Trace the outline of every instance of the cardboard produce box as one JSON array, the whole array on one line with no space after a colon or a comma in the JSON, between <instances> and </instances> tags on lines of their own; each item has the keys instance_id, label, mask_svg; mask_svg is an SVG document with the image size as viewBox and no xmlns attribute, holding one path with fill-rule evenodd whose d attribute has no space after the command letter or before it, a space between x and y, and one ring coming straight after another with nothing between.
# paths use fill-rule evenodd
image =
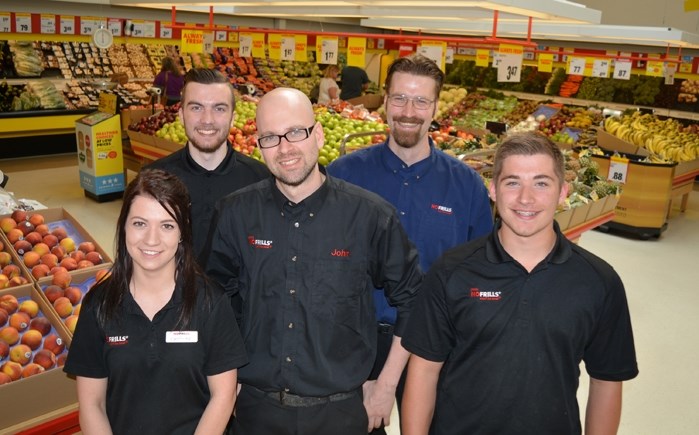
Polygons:
<instances>
[{"instance_id":1,"label":"cardboard produce box","mask_svg":"<svg viewBox=\"0 0 699 435\"><path fill-rule=\"evenodd\" d=\"M619 152L621 154L630 154L642 156L648 156L651 154L644 148L623 140L611 134L600 128L597 134L597 145L607 150Z\"/></svg>"},{"instance_id":2,"label":"cardboard produce box","mask_svg":"<svg viewBox=\"0 0 699 435\"><path fill-rule=\"evenodd\" d=\"M16 433L25 428L26 422L44 415L77 403L77 395L75 381L67 376L60 367L55 367L38 374L11 382L0 386L0 402L2 406L2 416L0 420L0 433ZM42 349L44 340L51 334L56 334L63 343L67 343L69 338L67 332L52 310L40 296L37 289L30 285L1 290L0 295L11 294L20 299L30 298L38 303L41 315L49 319L53 330L42 339L42 345L37 350ZM68 351L64 350L61 355Z\"/></svg>"},{"instance_id":3,"label":"cardboard produce box","mask_svg":"<svg viewBox=\"0 0 699 435\"><path fill-rule=\"evenodd\" d=\"M25 284L30 284L33 282L32 277L28 270L25 266L21 258L10 243L1 230L0 232L0 245L2 245L0 251L9 255L10 260L9 264L17 266L19 270L20 276L26 280ZM7 271L5 263L7 256L3 254L0 260L0 271ZM0 280L0 291L7 285L17 286L15 282L9 283L4 283ZM7 272L3 274L7 276Z\"/></svg>"},{"instance_id":4,"label":"cardboard produce box","mask_svg":"<svg viewBox=\"0 0 699 435\"><path fill-rule=\"evenodd\" d=\"M121 125L123 131L127 131L129 125L140 121L140 120L153 114L152 108L142 108L136 109L128 108L121 111ZM157 108L156 113L160 110Z\"/></svg>"},{"instance_id":5,"label":"cardboard produce box","mask_svg":"<svg viewBox=\"0 0 699 435\"><path fill-rule=\"evenodd\" d=\"M51 231L59 227L64 227L68 236L73 239L76 250L81 242L92 242L95 247L95 251L99 253L104 263L111 263L111 257L95 240L79 222L68 212L62 208L51 208L47 209L37 210L27 212L28 216L36 214L40 214L44 217L45 223ZM99 265L87 268L87 270L95 270L99 269ZM29 276L31 280L31 271L27 269ZM1 218L6 216L0 216Z\"/></svg>"},{"instance_id":6,"label":"cardboard produce box","mask_svg":"<svg viewBox=\"0 0 699 435\"><path fill-rule=\"evenodd\" d=\"M365 94L365 95L347 100L352 106L362 105L369 110L375 110L379 108L383 103L383 97L379 94Z\"/></svg>"},{"instance_id":7,"label":"cardboard produce box","mask_svg":"<svg viewBox=\"0 0 699 435\"><path fill-rule=\"evenodd\" d=\"M70 316L74 315L78 316L77 311L85 296L97 280L97 274L103 270L108 272L113 264L107 263L94 268L77 270L70 272L71 281L68 287L73 287L79 289L81 294L80 298L72 304L72 308L69 312L58 313L54 307L52 307L56 318L66 330L67 333L66 342L69 347L72 340L73 332L71 326L66 323ZM48 276L38 280L37 285L39 296L48 304L50 304L49 299L45 291L47 287L52 285L52 277ZM75 326L73 323L72 328Z\"/></svg>"}]
</instances>

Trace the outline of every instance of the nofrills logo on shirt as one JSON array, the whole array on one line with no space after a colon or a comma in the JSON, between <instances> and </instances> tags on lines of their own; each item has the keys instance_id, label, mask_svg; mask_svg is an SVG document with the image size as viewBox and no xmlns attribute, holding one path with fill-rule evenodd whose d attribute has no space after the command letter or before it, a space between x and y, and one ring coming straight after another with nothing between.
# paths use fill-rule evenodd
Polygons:
<instances>
[{"instance_id":1,"label":"nofrills logo on shirt","mask_svg":"<svg viewBox=\"0 0 699 435\"><path fill-rule=\"evenodd\" d=\"M107 343L111 346L120 346L128 344L128 336L107 336L106 339Z\"/></svg>"},{"instance_id":2,"label":"nofrills logo on shirt","mask_svg":"<svg viewBox=\"0 0 699 435\"><path fill-rule=\"evenodd\" d=\"M497 301L501 300L501 291L482 291L477 288L470 288L470 298L479 300L484 301Z\"/></svg>"},{"instance_id":3,"label":"nofrills logo on shirt","mask_svg":"<svg viewBox=\"0 0 699 435\"><path fill-rule=\"evenodd\" d=\"M252 246L259 249L268 249L272 248L273 242L274 241L268 240L257 239L254 235L249 235L247 239L248 239L248 243Z\"/></svg>"},{"instance_id":4,"label":"nofrills logo on shirt","mask_svg":"<svg viewBox=\"0 0 699 435\"><path fill-rule=\"evenodd\" d=\"M448 215L452 215L453 212L451 207L447 207L442 205L432 204L431 205L431 209L435 210L440 213Z\"/></svg>"}]
</instances>

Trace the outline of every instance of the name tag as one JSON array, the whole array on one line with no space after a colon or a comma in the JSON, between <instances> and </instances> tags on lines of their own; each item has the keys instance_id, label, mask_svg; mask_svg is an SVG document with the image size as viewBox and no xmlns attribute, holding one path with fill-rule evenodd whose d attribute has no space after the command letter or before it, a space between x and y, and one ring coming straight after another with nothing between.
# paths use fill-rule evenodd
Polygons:
<instances>
[{"instance_id":1,"label":"name tag","mask_svg":"<svg viewBox=\"0 0 699 435\"><path fill-rule=\"evenodd\" d=\"M166 343L194 343L198 342L198 331L166 331Z\"/></svg>"}]
</instances>

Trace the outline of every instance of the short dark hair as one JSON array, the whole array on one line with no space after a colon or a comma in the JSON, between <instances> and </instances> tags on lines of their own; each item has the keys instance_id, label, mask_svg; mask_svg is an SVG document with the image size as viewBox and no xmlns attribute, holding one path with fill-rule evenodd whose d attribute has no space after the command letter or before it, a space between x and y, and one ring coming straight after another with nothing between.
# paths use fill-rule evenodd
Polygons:
<instances>
[{"instance_id":1,"label":"short dark hair","mask_svg":"<svg viewBox=\"0 0 699 435\"><path fill-rule=\"evenodd\" d=\"M533 155L542 154L551 157L554 163L554 170L561 186L564 182L565 160L560 148L546 136L537 132L523 132L509 134L498 147L494 157L493 180L496 184L502 172L503 163L506 158L515 155Z\"/></svg>"},{"instance_id":2,"label":"short dark hair","mask_svg":"<svg viewBox=\"0 0 699 435\"><path fill-rule=\"evenodd\" d=\"M235 96L234 89L229 79L217 70L205 68L192 68L185 74L184 81L184 86L182 90L182 100L184 100L186 90L188 83L209 84L227 84L230 88L232 100L232 107L235 108Z\"/></svg>"},{"instance_id":3,"label":"short dark hair","mask_svg":"<svg viewBox=\"0 0 699 435\"><path fill-rule=\"evenodd\" d=\"M190 198L186 186L174 175L159 169L143 169L127 187L124 194L122 207L118 218L115 239L116 254L110 277L103 280L88 295L97 298L97 318L101 326L114 317L123 299L123 295L128 292L133 272L133 260L128 251L126 244L126 228L128 216L134 200L138 195L155 199L172 217L178 225L181 237L175 256L177 266L175 279L182 285L183 295L183 302L178 322L181 327L188 324L192 316L196 299L197 277L204 277L193 255Z\"/></svg>"},{"instance_id":4,"label":"short dark hair","mask_svg":"<svg viewBox=\"0 0 699 435\"><path fill-rule=\"evenodd\" d=\"M393 75L398 72L421 76L431 77L435 82L435 96L438 97L444 83L445 78L445 74L433 60L419 54L414 54L409 56L396 59L389 67L385 84L386 93L390 92Z\"/></svg>"}]
</instances>

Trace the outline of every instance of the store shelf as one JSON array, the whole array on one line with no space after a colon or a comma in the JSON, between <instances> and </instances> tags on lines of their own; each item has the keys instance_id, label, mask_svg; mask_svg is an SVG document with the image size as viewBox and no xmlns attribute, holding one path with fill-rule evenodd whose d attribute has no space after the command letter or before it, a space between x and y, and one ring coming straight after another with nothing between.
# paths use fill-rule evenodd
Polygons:
<instances>
[{"instance_id":1,"label":"store shelf","mask_svg":"<svg viewBox=\"0 0 699 435\"><path fill-rule=\"evenodd\" d=\"M71 110L73 111L61 110L29 111L23 112L9 112L0 114L0 139L17 137L36 136L67 134L74 134L75 130L75 121L94 111L93 109Z\"/></svg>"}]
</instances>

